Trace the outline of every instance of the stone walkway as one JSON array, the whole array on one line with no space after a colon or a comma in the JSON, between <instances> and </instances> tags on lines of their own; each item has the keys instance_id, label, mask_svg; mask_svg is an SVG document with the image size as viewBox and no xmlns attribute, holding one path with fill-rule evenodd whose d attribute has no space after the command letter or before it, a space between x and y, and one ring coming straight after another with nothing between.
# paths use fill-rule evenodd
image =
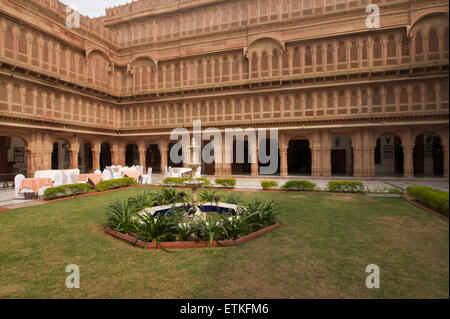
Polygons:
<instances>
[{"instance_id":1,"label":"stone walkway","mask_svg":"<svg viewBox=\"0 0 450 319\"><path fill-rule=\"evenodd\" d=\"M278 182L280 186L289 180L307 180L316 183L318 187L323 189L330 180L348 180L361 181L371 190L382 189L386 187L391 188L393 187L403 189L409 186L426 186L447 191L449 191L449 179L434 179L430 178L418 179L388 178L380 178L366 179L343 177L337 177L332 179L328 178L314 178L306 176L300 176L280 177L274 176L262 177L240 176L234 176L237 180L236 188L243 190L260 190L261 188L260 182L263 180L273 180ZM0 210L11 209L30 206L40 205L44 203L42 200L18 200L14 199L14 190L0 190ZM153 175L152 182L153 184L157 185L165 178L161 175ZM211 176L207 178L213 182L216 177Z\"/></svg>"}]
</instances>

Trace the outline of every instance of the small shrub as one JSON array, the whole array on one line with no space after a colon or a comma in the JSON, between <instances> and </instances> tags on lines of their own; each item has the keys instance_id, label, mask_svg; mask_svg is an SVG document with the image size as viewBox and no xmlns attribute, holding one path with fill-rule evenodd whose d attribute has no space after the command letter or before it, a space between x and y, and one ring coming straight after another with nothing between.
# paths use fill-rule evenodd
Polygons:
<instances>
[{"instance_id":1,"label":"small shrub","mask_svg":"<svg viewBox=\"0 0 450 319\"><path fill-rule=\"evenodd\" d=\"M275 181L267 180L263 180L265 181L261 181L261 187L265 190L271 190L277 187L278 187L278 183Z\"/></svg>"},{"instance_id":2,"label":"small shrub","mask_svg":"<svg viewBox=\"0 0 450 319\"><path fill-rule=\"evenodd\" d=\"M332 192L352 192L350 193L364 192L364 185L362 182L352 181L332 181L328 182L328 190Z\"/></svg>"},{"instance_id":3,"label":"small shrub","mask_svg":"<svg viewBox=\"0 0 450 319\"><path fill-rule=\"evenodd\" d=\"M388 190L389 194L396 194L400 195L403 194L403 191L397 188L389 188Z\"/></svg>"},{"instance_id":4,"label":"small shrub","mask_svg":"<svg viewBox=\"0 0 450 319\"><path fill-rule=\"evenodd\" d=\"M208 181L208 179L204 177L199 177L201 178L196 178L196 180L203 181L204 181L204 184L202 185L207 186L211 186L211 183L209 179Z\"/></svg>"},{"instance_id":5,"label":"small shrub","mask_svg":"<svg viewBox=\"0 0 450 319\"><path fill-rule=\"evenodd\" d=\"M187 181L192 180L191 178L183 177L168 177L163 180L162 184L166 185L175 186L184 186L184 183Z\"/></svg>"},{"instance_id":6,"label":"small shrub","mask_svg":"<svg viewBox=\"0 0 450 319\"><path fill-rule=\"evenodd\" d=\"M215 180L215 182L216 184L226 188L234 188L236 185L236 179L234 178L219 178Z\"/></svg>"},{"instance_id":7,"label":"small shrub","mask_svg":"<svg viewBox=\"0 0 450 319\"><path fill-rule=\"evenodd\" d=\"M281 188L286 191L314 191L316 188L318 186L314 183L308 181L300 180L293 180L285 183Z\"/></svg>"},{"instance_id":8,"label":"small shrub","mask_svg":"<svg viewBox=\"0 0 450 319\"><path fill-rule=\"evenodd\" d=\"M99 182L96 186L98 192L119 188L130 186L136 184L135 179L130 177L126 177L126 178L115 179L104 181Z\"/></svg>"},{"instance_id":9,"label":"small shrub","mask_svg":"<svg viewBox=\"0 0 450 319\"><path fill-rule=\"evenodd\" d=\"M87 183L78 183L76 184L72 184L57 186L58 187L47 188L44 193L44 199L47 200L51 200L55 199L60 198L86 193L90 190L91 186Z\"/></svg>"},{"instance_id":10,"label":"small shrub","mask_svg":"<svg viewBox=\"0 0 450 319\"><path fill-rule=\"evenodd\" d=\"M416 186L410 186L406 188L406 190L408 195L413 198L419 202L444 215L448 217L449 215L449 193L447 192L431 188L432 187Z\"/></svg>"}]
</instances>

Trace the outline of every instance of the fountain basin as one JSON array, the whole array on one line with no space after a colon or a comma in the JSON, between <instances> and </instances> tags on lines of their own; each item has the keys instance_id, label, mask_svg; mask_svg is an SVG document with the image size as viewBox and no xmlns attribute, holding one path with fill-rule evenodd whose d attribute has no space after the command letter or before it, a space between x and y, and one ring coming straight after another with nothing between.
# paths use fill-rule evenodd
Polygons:
<instances>
[{"instance_id":1,"label":"fountain basin","mask_svg":"<svg viewBox=\"0 0 450 319\"><path fill-rule=\"evenodd\" d=\"M208 213L216 212L220 214L225 214L234 215L238 214L240 207L239 205L230 204L221 202L217 203L209 203L202 205L197 205L197 211L196 216L201 217L199 218L206 219L207 212ZM183 207L183 203L177 203L170 205L162 205L144 209L140 214L146 213L151 215L155 217L159 215L171 214L171 210L174 208L178 208ZM191 205L185 206L189 209L193 206Z\"/></svg>"}]
</instances>

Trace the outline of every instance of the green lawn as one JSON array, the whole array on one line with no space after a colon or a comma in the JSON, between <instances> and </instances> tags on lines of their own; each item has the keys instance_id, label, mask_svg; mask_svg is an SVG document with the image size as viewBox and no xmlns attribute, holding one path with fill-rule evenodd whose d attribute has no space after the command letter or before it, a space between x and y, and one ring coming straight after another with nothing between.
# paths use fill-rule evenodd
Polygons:
<instances>
[{"instance_id":1,"label":"green lawn","mask_svg":"<svg viewBox=\"0 0 450 319\"><path fill-rule=\"evenodd\" d=\"M281 228L243 245L234 247L184 250L174 250L170 253L138 249L104 234L103 225L107 219L103 207L112 200L142 191L142 189L130 189L107 194L68 200L0 213L0 298L449 298L449 227L447 223L399 199L381 199L358 195L282 193L240 193L249 200L256 196L279 201ZM81 271L81 289L67 289L65 285L67 264L78 264ZM365 285L367 264L377 264L381 271L381 289L367 289Z\"/></svg>"}]
</instances>

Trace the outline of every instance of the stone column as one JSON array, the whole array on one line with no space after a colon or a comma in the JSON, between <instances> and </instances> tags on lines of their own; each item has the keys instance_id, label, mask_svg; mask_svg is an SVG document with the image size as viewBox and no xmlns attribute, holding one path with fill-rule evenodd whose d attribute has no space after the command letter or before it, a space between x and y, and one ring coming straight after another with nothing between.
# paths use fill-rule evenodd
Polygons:
<instances>
[{"instance_id":1,"label":"stone column","mask_svg":"<svg viewBox=\"0 0 450 319\"><path fill-rule=\"evenodd\" d=\"M413 155L414 145L408 145L403 147L404 161L404 178L413 178L414 176L413 157Z\"/></svg>"},{"instance_id":2,"label":"stone column","mask_svg":"<svg viewBox=\"0 0 450 319\"><path fill-rule=\"evenodd\" d=\"M70 169L78 169L79 167L78 159L79 151L71 150L69 150L70 158Z\"/></svg>"},{"instance_id":3,"label":"stone column","mask_svg":"<svg viewBox=\"0 0 450 319\"><path fill-rule=\"evenodd\" d=\"M311 168L311 176L318 177L316 176L321 176L321 171L320 166L321 168L320 153L320 147L316 145L313 145L311 148L312 161Z\"/></svg>"},{"instance_id":4,"label":"stone column","mask_svg":"<svg viewBox=\"0 0 450 319\"><path fill-rule=\"evenodd\" d=\"M36 152L30 151L32 150L27 149L26 151L27 157L27 177L31 178L34 176L36 159Z\"/></svg>"},{"instance_id":5,"label":"stone column","mask_svg":"<svg viewBox=\"0 0 450 319\"><path fill-rule=\"evenodd\" d=\"M353 149L353 176L356 177L362 177L363 175L362 165L363 159L362 161L363 151L361 146L354 146Z\"/></svg>"},{"instance_id":6,"label":"stone column","mask_svg":"<svg viewBox=\"0 0 450 319\"><path fill-rule=\"evenodd\" d=\"M321 176L330 177L331 177L332 173L331 160L331 145L327 144L322 147L322 159Z\"/></svg>"},{"instance_id":7,"label":"stone column","mask_svg":"<svg viewBox=\"0 0 450 319\"><path fill-rule=\"evenodd\" d=\"M258 176L259 174L258 152L258 150L257 145L253 145L249 147L249 151L251 155L251 161L252 159L251 166L251 176Z\"/></svg>"},{"instance_id":8,"label":"stone column","mask_svg":"<svg viewBox=\"0 0 450 319\"><path fill-rule=\"evenodd\" d=\"M232 173L232 149L224 147L223 150L223 158L222 171L222 175L231 175Z\"/></svg>"},{"instance_id":9,"label":"stone column","mask_svg":"<svg viewBox=\"0 0 450 319\"><path fill-rule=\"evenodd\" d=\"M93 161L92 165L93 171L98 170L100 170L100 160L99 154L100 156L100 151L97 149L92 149L92 155Z\"/></svg>"},{"instance_id":10,"label":"stone column","mask_svg":"<svg viewBox=\"0 0 450 319\"><path fill-rule=\"evenodd\" d=\"M284 147L280 148L280 176L288 176L288 149L287 147Z\"/></svg>"},{"instance_id":11,"label":"stone column","mask_svg":"<svg viewBox=\"0 0 450 319\"><path fill-rule=\"evenodd\" d=\"M168 155L167 157L168 149L168 145L160 145L159 150L160 148L161 160L161 173L164 174L166 166L168 169Z\"/></svg>"}]
</instances>

